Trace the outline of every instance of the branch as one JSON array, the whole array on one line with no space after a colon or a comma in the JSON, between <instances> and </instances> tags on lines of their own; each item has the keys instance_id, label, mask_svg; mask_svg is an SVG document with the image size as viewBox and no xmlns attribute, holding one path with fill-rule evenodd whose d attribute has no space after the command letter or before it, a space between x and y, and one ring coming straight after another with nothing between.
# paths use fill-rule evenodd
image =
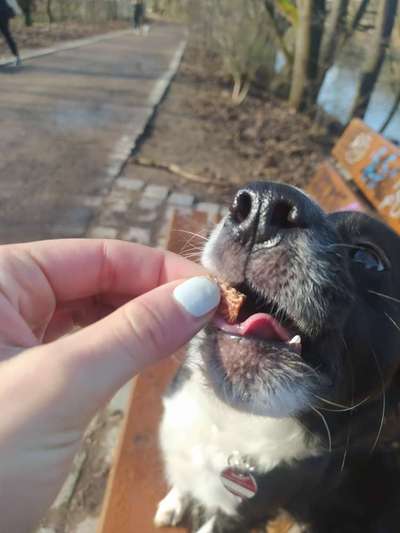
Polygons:
<instances>
[{"instance_id":1,"label":"branch","mask_svg":"<svg viewBox=\"0 0 400 533\"><path fill-rule=\"evenodd\" d=\"M155 161L147 158L142 157L138 157L134 159L134 163L140 166L149 167L160 169L179 176L189 181L190 181L207 185L210 185L222 187L228 187L231 186L227 183L219 183L218 181L194 174L183 169L179 166L175 164L171 164L160 162Z\"/></svg>"},{"instance_id":2,"label":"branch","mask_svg":"<svg viewBox=\"0 0 400 533\"><path fill-rule=\"evenodd\" d=\"M288 65L293 65L293 55L288 49L285 42L284 37L284 33L280 30L279 25L275 17L274 11L273 7L269 1L270 0L265 0L264 4L267 15L271 23L271 28L274 38L285 57L286 61Z\"/></svg>"}]
</instances>

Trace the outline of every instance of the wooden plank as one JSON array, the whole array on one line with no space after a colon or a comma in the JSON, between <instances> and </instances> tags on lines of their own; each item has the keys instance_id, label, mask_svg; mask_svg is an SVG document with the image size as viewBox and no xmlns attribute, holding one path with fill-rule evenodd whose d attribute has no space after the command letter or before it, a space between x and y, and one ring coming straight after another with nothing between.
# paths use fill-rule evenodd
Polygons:
<instances>
[{"instance_id":1,"label":"wooden plank","mask_svg":"<svg viewBox=\"0 0 400 533\"><path fill-rule=\"evenodd\" d=\"M330 212L345 210L350 210L369 211L363 199L353 191L351 187L344 180L337 170L328 161L324 161L318 168L307 188L307 192L318 202L325 211Z\"/></svg>"},{"instance_id":2,"label":"wooden plank","mask_svg":"<svg viewBox=\"0 0 400 533\"><path fill-rule=\"evenodd\" d=\"M176 370L183 352L142 373L136 381L110 475L98 531L100 533L148 533L158 531L152 523L158 502L165 496L167 488L164 481L163 470L158 444L158 428L162 410L161 397ZM179 254L191 238L190 246L196 246L200 244L198 239L185 232L201 232L207 222L207 214L196 212L193 216L189 217L178 214L174 215L167 248ZM162 533L176 533L185 531L181 528L162 528Z\"/></svg>"},{"instance_id":3,"label":"wooden plank","mask_svg":"<svg viewBox=\"0 0 400 533\"><path fill-rule=\"evenodd\" d=\"M359 188L389 225L400 234L400 149L364 124L361 120L355 119L350 124L334 148L332 153L337 160L350 175Z\"/></svg>"}]
</instances>

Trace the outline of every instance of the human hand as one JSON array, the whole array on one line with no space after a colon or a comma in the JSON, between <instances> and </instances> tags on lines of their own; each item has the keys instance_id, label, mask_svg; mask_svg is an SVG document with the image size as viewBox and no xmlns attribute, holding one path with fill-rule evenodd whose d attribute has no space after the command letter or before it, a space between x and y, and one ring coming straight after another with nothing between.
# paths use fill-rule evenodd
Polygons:
<instances>
[{"instance_id":1,"label":"human hand","mask_svg":"<svg viewBox=\"0 0 400 533\"><path fill-rule=\"evenodd\" d=\"M214 283L203 277L183 282L182 278L205 275L202 268L176 255L138 245L116 241L84 240L66 240L2 246L0 252L0 530L15 533L31 531L54 499L65 478L86 426L92 417L123 384L148 365L174 352L202 328L219 302L219 290ZM84 328L64 336L77 325Z\"/></svg>"}]
</instances>

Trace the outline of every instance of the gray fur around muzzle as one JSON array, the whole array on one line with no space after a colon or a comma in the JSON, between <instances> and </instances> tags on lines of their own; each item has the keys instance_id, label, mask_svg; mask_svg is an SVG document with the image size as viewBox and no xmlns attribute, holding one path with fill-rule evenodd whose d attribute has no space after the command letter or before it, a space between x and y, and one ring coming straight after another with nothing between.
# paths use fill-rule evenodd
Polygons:
<instances>
[{"instance_id":1,"label":"gray fur around muzzle","mask_svg":"<svg viewBox=\"0 0 400 533\"><path fill-rule=\"evenodd\" d=\"M244 292L262 305L267 304L276 316L282 316L304 335L314 337L327 330L340 329L346 317L345 311L351 302L351 280L342 254L337 253L337 245L340 240L334 228L321 208L299 189L287 185L271 182L255 182L238 191L232 203L229 213L215 230L204 250L203 264L215 274L235 286L244 288Z\"/></svg>"}]
</instances>

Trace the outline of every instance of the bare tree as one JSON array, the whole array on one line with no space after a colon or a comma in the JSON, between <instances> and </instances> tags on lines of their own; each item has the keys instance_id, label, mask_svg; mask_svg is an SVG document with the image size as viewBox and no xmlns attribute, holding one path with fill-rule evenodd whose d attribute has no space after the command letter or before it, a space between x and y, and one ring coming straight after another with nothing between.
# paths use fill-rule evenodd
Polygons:
<instances>
[{"instance_id":1,"label":"bare tree","mask_svg":"<svg viewBox=\"0 0 400 533\"><path fill-rule=\"evenodd\" d=\"M246 98L252 82L261 67L265 67L271 58L270 35L267 15L263 3L259 0L217 0L203 2L203 15L206 19L211 30L212 45L217 52L221 59L224 72L233 79L232 100L239 105Z\"/></svg>"},{"instance_id":2,"label":"bare tree","mask_svg":"<svg viewBox=\"0 0 400 533\"><path fill-rule=\"evenodd\" d=\"M345 19L349 2L349 0L332 0L331 4L331 8L326 18L326 22L325 26L324 35L322 40L319 61L319 77L322 82L327 71L334 61L336 55L335 52L339 37L344 32L345 24Z\"/></svg>"},{"instance_id":3,"label":"bare tree","mask_svg":"<svg viewBox=\"0 0 400 533\"><path fill-rule=\"evenodd\" d=\"M289 99L290 105L296 109L299 109L303 102L306 89L307 80L308 60L311 46L310 42L311 20L312 14L313 0L298 0L299 14L298 25L296 33L295 53L292 77L292 81Z\"/></svg>"},{"instance_id":4,"label":"bare tree","mask_svg":"<svg viewBox=\"0 0 400 533\"><path fill-rule=\"evenodd\" d=\"M298 110L303 109L308 105L314 103L315 93L314 85L318 77L318 60L323 32L323 28L325 13L325 0L298 0L298 7L299 14L296 32L295 53L291 89L290 91L289 102L291 106Z\"/></svg>"},{"instance_id":5,"label":"bare tree","mask_svg":"<svg viewBox=\"0 0 400 533\"><path fill-rule=\"evenodd\" d=\"M371 45L370 51L363 68L352 110L351 116L363 118L371 98L375 85L380 73L390 41L391 34L393 29L396 15L398 0L380 0L379 2L375 28Z\"/></svg>"},{"instance_id":6,"label":"bare tree","mask_svg":"<svg viewBox=\"0 0 400 533\"><path fill-rule=\"evenodd\" d=\"M348 41L354 34L354 33L358 27L367 11L370 1L371 0L361 0L361 1L345 33L344 38L340 46L344 46Z\"/></svg>"},{"instance_id":7,"label":"bare tree","mask_svg":"<svg viewBox=\"0 0 400 533\"><path fill-rule=\"evenodd\" d=\"M400 88L399 88L387 117L384 122L380 129L380 133L383 133L390 123L400 108Z\"/></svg>"},{"instance_id":8,"label":"bare tree","mask_svg":"<svg viewBox=\"0 0 400 533\"><path fill-rule=\"evenodd\" d=\"M394 98L392 105L386 118L380 129L380 133L384 132L400 108L400 64L399 60L397 56L397 51L395 42L393 42L392 47L391 54L389 54L390 65L391 79L391 84L393 92ZM400 17L398 17L396 26L397 32L397 39L400 39Z\"/></svg>"}]
</instances>

